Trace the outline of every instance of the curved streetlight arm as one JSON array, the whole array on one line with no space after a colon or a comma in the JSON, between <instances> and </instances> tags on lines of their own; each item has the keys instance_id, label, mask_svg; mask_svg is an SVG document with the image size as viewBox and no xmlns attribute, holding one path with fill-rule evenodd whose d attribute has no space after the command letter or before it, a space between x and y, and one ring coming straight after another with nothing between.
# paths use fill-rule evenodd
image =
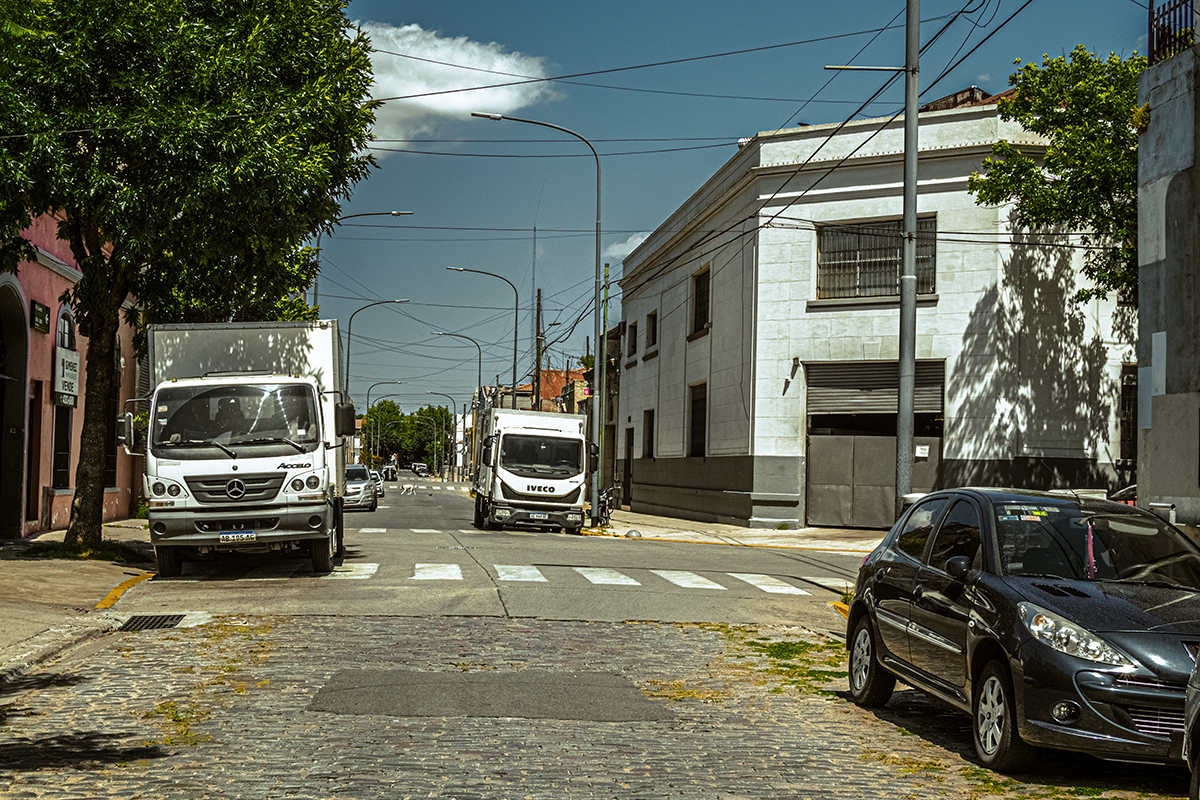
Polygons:
<instances>
[{"instance_id":1,"label":"curved streetlight arm","mask_svg":"<svg viewBox=\"0 0 1200 800\"><path fill-rule=\"evenodd\" d=\"M599 464L603 465L603 444L604 368L607 360L605 334L603 327L602 306L603 276L601 264L601 167L598 153L587 138L572 130L555 124L534 120L514 117L496 113L473 112L472 116L490 119L494 121L508 120L553 129L572 136L583 142L592 152L596 165L596 224L595 247L595 329L596 351L593 365L595 394L592 404L593 439ZM591 495L592 509L592 525L598 524L597 512L599 505L600 477L599 468L593 478Z\"/></svg>"},{"instance_id":2,"label":"curved streetlight arm","mask_svg":"<svg viewBox=\"0 0 1200 800\"><path fill-rule=\"evenodd\" d=\"M457 428L456 405L453 397L447 394L439 392L429 391L428 394L441 396L447 398L450 403L449 412L451 423L451 452L456 454L457 448ZM451 465L452 479L455 465ZM443 463L443 478L445 465Z\"/></svg>"},{"instance_id":3,"label":"curved streetlight arm","mask_svg":"<svg viewBox=\"0 0 1200 800\"><path fill-rule=\"evenodd\" d=\"M520 311L519 300L519 293L515 285L509 280L498 274L470 268L447 266L447 270L459 272L467 272L489 276L500 279L509 285L514 293L514 333L512 379L512 408L516 408L517 365L519 344Z\"/></svg>"},{"instance_id":4,"label":"curved streetlight arm","mask_svg":"<svg viewBox=\"0 0 1200 800\"><path fill-rule=\"evenodd\" d=\"M361 311L374 306L384 304L400 304L409 302L409 299L397 299L393 300L383 300L374 302L361 307L353 312L348 320L347 329L346 356L345 363L344 390L346 397L350 398L349 384L350 382L350 370L352 339L352 325L354 317Z\"/></svg>"},{"instance_id":5,"label":"curved streetlight arm","mask_svg":"<svg viewBox=\"0 0 1200 800\"><path fill-rule=\"evenodd\" d=\"M334 220L335 223L339 223L344 220L357 217L370 216L390 216L395 217L400 216L411 215L415 212L409 211L393 211L382 212L364 212L341 216ZM315 248L318 252L318 272L316 277L314 277L313 292L313 305L318 305L318 286L319 274L320 242L324 232L323 228L317 235Z\"/></svg>"},{"instance_id":6,"label":"curved streetlight arm","mask_svg":"<svg viewBox=\"0 0 1200 800\"><path fill-rule=\"evenodd\" d=\"M435 332L435 335L442 336L449 336L466 340L472 342L477 348L479 355L478 378L477 391L482 392L482 350L479 342L471 337L465 335L447 332Z\"/></svg>"}]
</instances>

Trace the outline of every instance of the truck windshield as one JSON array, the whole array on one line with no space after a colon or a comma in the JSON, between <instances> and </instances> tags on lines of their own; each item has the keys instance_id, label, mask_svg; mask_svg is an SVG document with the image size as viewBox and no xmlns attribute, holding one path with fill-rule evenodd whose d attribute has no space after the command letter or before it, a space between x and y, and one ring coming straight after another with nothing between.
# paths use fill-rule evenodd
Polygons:
<instances>
[{"instance_id":1,"label":"truck windshield","mask_svg":"<svg viewBox=\"0 0 1200 800\"><path fill-rule=\"evenodd\" d=\"M501 437L500 466L513 473L524 477L551 476L562 479L582 473L582 440L534 435L508 434Z\"/></svg>"},{"instance_id":2,"label":"truck windshield","mask_svg":"<svg viewBox=\"0 0 1200 800\"><path fill-rule=\"evenodd\" d=\"M316 398L309 386L292 384L228 385L217 386L165 387L156 395L151 424L151 447L156 455L184 459L213 457L212 448L248 456L284 455L312 451L318 446L320 439Z\"/></svg>"}]
</instances>

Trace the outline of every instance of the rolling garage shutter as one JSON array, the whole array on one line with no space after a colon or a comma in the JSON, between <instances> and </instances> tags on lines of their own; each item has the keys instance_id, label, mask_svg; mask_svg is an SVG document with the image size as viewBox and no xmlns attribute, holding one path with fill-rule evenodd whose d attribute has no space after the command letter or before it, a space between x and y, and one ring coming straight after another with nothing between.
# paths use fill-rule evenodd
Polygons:
<instances>
[{"instance_id":1,"label":"rolling garage shutter","mask_svg":"<svg viewBox=\"0 0 1200 800\"><path fill-rule=\"evenodd\" d=\"M896 361L845 362L835 363L813 362L804 364L807 378L807 414L866 414L877 413L896 414L898 410L899 367ZM941 413L943 409L944 360L917 360L915 374L914 413Z\"/></svg>"}]
</instances>

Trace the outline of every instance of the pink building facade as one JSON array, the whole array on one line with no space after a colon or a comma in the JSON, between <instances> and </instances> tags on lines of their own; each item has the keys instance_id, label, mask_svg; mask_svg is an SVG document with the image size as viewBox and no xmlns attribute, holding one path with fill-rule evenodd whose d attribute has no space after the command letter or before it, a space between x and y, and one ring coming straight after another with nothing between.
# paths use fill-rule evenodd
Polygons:
<instances>
[{"instance_id":1,"label":"pink building facade","mask_svg":"<svg viewBox=\"0 0 1200 800\"><path fill-rule=\"evenodd\" d=\"M0 505L0 538L13 539L66 527L73 497L83 411L87 338L79 334L71 309L58 298L82 277L66 242L56 239L57 219L45 217L37 219L25 235L38 249L37 261L21 263L17 274L0 274ZM118 336L119 390L108 400L111 428L105 466L104 520L129 517L140 489L141 461L115 445L115 420L127 408L125 401L137 396L137 362L130 328L122 322Z\"/></svg>"}]
</instances>

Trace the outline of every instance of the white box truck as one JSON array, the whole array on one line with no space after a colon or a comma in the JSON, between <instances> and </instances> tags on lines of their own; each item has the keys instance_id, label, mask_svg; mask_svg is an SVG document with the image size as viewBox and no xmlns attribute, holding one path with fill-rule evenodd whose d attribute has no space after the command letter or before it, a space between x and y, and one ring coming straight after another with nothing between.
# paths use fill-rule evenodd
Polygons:
<instances>
[{"instance_id":1,"label":"white box truck","mask_svg":"<svg viewBox=\"0 0 1200 800\"><path fill-rule=\"evenodd\" d=\"M218 551L264 552L302 548L309 551L314 572L329 572L334 552L342 547L342 510L348 437L354 435L354 407L341 393L341 346L337 321L151 325L147 331L153 392L146 436L144 485L149 507L149 531L161 576L180 575L184 554L202 556ZM134 440L133 414L124 415L119 435L128 448Z\"/></svg>"},{"instance_id":2,"label":"white box truck","mask_svg":"<svg viewBox=\"0 0 1200 800\"><path fill-rule=\"evenodd\" d=\"M475 495L474 526L483 529L507 526L555 526L576 534L583 526L589 451L586 440L586 416L495 408L488 408L481 418L480 448L474 485Z\"/></svg>"}]
</instances>

